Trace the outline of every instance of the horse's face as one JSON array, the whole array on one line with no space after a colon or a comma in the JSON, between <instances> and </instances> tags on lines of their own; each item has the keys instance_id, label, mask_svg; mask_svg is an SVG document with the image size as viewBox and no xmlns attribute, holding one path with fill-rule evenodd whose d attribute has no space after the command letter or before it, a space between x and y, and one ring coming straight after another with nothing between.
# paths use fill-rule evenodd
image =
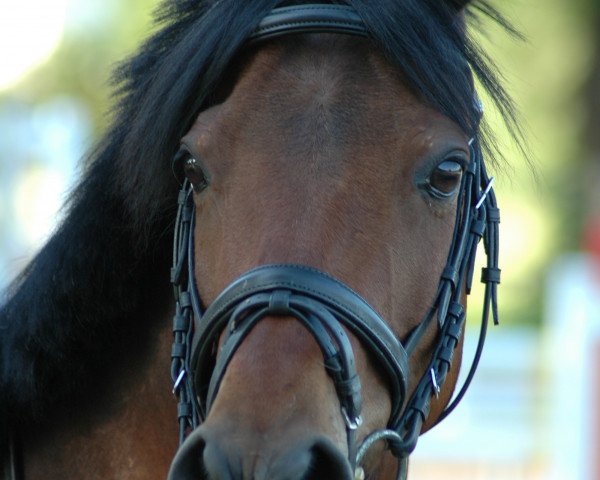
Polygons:
<instances>
[{"instance_id":1,"label":"horse's face","mask_svg":"<svg viewBox=\"0 0 600 480\"><path fill-rule=\"evenodd\" d=\"M404 83L402 78L366 40L338 35L304 35L277 41L248 54L225 101L201 113L181 142L198 161L186 171L192 183L200 184L205 176L210 186L196 193L195 272L201 298L207 306L236 276L262 264L289 263L313 266L340 279L366 299L386 320L401 340L419 323L431 305L448 252L456 216L456 197L464 165L469 161L468 138L457 125L425 104ZM260 478L349 478L346 431L336 391L323 366L323 355L310 333L293 318L269 317L259 322L240 347L228 367L206 421L190 439L211 478ZM390 401L385 378L358 340L350 336L364 393L363 424L358 431L359 439L375 429L385 427L390 414ZM435 331L433 325L410 360L409 395L423 374L430 355ZM453 371L429 417L434 420L448 400L456 380ZM383 469L373 454L366 462L367 476Z\"/></svg>"}]
</instances>

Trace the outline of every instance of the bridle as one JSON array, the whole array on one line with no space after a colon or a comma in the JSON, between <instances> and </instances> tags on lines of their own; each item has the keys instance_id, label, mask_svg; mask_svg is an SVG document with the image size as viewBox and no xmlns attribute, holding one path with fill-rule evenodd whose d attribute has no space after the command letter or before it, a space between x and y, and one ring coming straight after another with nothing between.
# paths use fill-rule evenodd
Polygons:
<instances>
[{"instance_id":1,"label":"bridle","mask_svg":"<svg viewBox=\"0 0 600 480\"><path fill-rule=\"evenodd\" d=\"M402 344L385 322L358 294L331 276L309 267L298 265L265 265L245 273L231 284L203 311L194 273L194 207L192 186L185 180L179 194L171 274L176 300L171 372L174 383L173 393L179 397L178 411L180 442L206 418L231 358L250 331L260 320L268 316L294 317L311 333L323 353L325 369L334 382L347 432L349 460L357 479L364 475L361 464L371 446L377 441L386 440L390 450L399 461L397 479L406 478L408 457L415 447L421 429L429 414L431 398L438 395L449 371L465 320L462 296L470 293L478 243L483 238L487 264L482 273L482 282L486 284L479 342L466 381L455 398L438 419L437 423L447 416L461 400L469 385L477 367L485 339L490 308L497 324L497 286L501 280L498 262L498 226L500 218L492 186L493 180L487 175L478 138L474 136L470 143L471 161L464 173L457 202L457 216L446 266L443 271L433 303L427 314ZM262 20L247 42L253 43L295 33L342 33L368 37L368 32L361 19L351 7L345 5L315 4L275 9ZM392 401L392 408L387 428L370 433L358 446L355 432L361 424L361 387L354 360L354 354L345 328L355 335L386 372ZM438 325L437 341L429 364L411 397L406 398L410 356L435 318ZM224 331L224 336L218 357L215 350Z\"/></svg>"},{"instance_id":2,"label":"bridle","mask_svg":"<svg viewBox=\"0 0 600 480\"><path fill-rule=\"evenodd\" d=\"M266 316L293 316L313 335L323 354L325 367L335 386L346 427L350 463L355 470L355 478L365 478L361 463L373 443L386 439L390 450L399 461L397 479L406 479L408 457L415 447L423 424L428 417L431 398L439 393L452 363L454 349L458 343L465 320L462 296L471 292L477 244L483 238L488 265L483 268L481 281L486 284L480 334L474 358L464 384L452 402L437 419L437 424L452 411L463 397L475 373L484 344L490 310L497 325L497 286L501 280L498 262L498 227L500 216L492 186L493 179L487 175L479 143L476 135L471 141L471 160L464 174L457 203L457 216L448 258L432 305L423 319L402 344L379 315L356 293L336 279L314 269L297 265L268 265L247 272L236 280L203 312L194 275L194 209L191 185L185 181L179 193L171 274L176 300L176 312L173 325L174 338L171 371L174 383L173 391L178 397L179 443L206 418L230 359L253 326ZM253 43L295 33L340 33L369 37L368 31L354 9L344 5L316 4L275 9L262 20L246 43ZM343 327L352 332L384 368L388 378L392 401L392 412L386 428L369 434L358 446L355 433L361 422L361 388L350 343ZM429 364L410 399L405 399L409 372L408 359L435 318L439 328L437 342ZM20 451L13 435L8 435L8 441L0 450L3 479L14 480L22 478ZM226 330L222 350L215 362L215 348L222 331Z\"/></svg>"}]
</instances>

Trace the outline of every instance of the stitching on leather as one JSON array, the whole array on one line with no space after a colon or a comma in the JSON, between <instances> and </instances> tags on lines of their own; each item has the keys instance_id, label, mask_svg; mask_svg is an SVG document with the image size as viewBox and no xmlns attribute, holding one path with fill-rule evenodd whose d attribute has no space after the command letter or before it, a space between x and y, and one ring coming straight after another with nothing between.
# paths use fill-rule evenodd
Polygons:
<instances>
[{"instance_id":1,"label":"stitching on leather","mask_svg":"<svg viewBox=\"0 0 600 480\"><path fill-rule=\"evenodd\" d=\"M377 312L362 296L353 289L331 275L316 268L304 265L279 263L280 264L271 264L258 267L248 272L247 273L284 268L289 268L302 270L316 274L339 286L345 290L353 294L369 307L377 317L383 318ZM322 295L319 291L311 290L315 294ZM323 295L324 298L329 296ZM338 306L342 306L339 303Z\"/></svg>"},{"instance_id":2,"label":"stitching on leather","mask_svg":"<svg viewBox=\"0 0 600 480\"><path fill-rule=\"evenodd\" d=\"M361 22L355 22L336 20L313 20L311 21L300 21L280 23L269 26L257 28L253 34L255 36L269 32L296 26L316 27L321 26L326 27L332 25L344 27L361 27ZM359 30L367 33L365 28L359 28Z\"/></svg>"},{"instance_id":3,"label":"stitching on leather","mask_svg":"<svg viewBox=\"0 0 600 480\"><path fill-rule=\"evenodd\" d=\"M269 26L259 27L253 32L252 36L258 36L265 33L279 29L303 25L309 27L333 25L344 27L358 27L367 34L360 18L354 21L350 20L333 20L320 20L290 21L278 23ZM285 7L274 10L284 14L290 12L300 12L304 11L311 12L317 11L322 12L329 12L333 13L346 12L350 14L357 13L346 5L332 5L326 6L320 5L306 6L295 6Z\"/></svg>"},{"instance_id":4,"label":"stitching on leather","mask_svg":"<svg viewBox=\"0 0 600 480\"><path fill-rule=\"evenodd\" d=\"M283 280L267 282L262 282L251 287L241 288L233 295L228 297L217 309L217 313L230 305L234 305L242 300L246 296L260 295L266 289L289 288L302 294L315 296L312 300L320 304L335 317L338 322L354 324L361 336L378 347L383 355L382 360L391 377L395 397L402 394L406 387L405 367L409 366L406 352L398 338L381 317L362 297L349 287L330 275L315 268L303 265L289 264L271 264L256 268L242 275L238 279L261 272L276 271L283 268L307 272L319 276L323 280L331 283L336 287L341 288L343 292L350 292L367 306L366 311L380 321L373 323L359 320L358 324L352 321L352 317L359 319L365 318L353 308L320 291L292 280ZM222 315L215 316L211 314L207 327L213 328L204 328L201 337L196 337L194 345L202 338L206 339L214 335L215 328L221 324ZM392 416L395 420L400 413L402 404L394 401ZM392 338L392 345L387 341ZM329 306L323 302L330 302ZM197 356L194 362L198 361Z\"/></svg>"},{"instance_id":5,"label":"stitching on leather","mask_svg":"<svg viewBox=\"0 0 600 480\"><path fill-rule=\"evenodd\" d=\"M358 317L359 315L354 309L341 303L334 298L310 287L307 287L301 284L288 281L278 281L258 284L252 287L243 288L229 300L227 302L237 301L247 293L257 290L257 292L268 287L271 288L286 287L298 289L316 296L316 297L326 299L336 306L346 311L350 311L353 315ZM332 281L357 297L371 310L375 316L383 320L379 314L375 311L371 305L358 294L345 285L329 276L326 276L318 270L307 267L298 266L299 268L321 275L322 277ZM271 269L278 266L281 267L286 265L276 265L260 268L254 271Z\"/></svg>"},{"instance_id":6,"label":"stitching on leather","mask_svg":"<svg viewBox=\"0 0 600 480\"><path fill-rule=\"evenodd\" d=\"M362 317L353 310L355 309L350 309L328 295L321 293L316 290L286 281L281 282L257 285L252 288L246 288L241 290L227 302L227 304L238 301L248 293L253 291L267 287L275 288L280 287L301 288L306 292L326 299L339 308L345 311L349 311L354 317ZM388 353L393 359L396 356L391 352L397 350L388 343L388 341L380 336L377 331L369 327L369 331L374 334L374 337L378 343L384 346ZM404 351L403 347L395 335L388 326L384 323L392 337L400 344L400 350ZM321 272L317 270L313 270L317 273ZM307 268L305 270L311 270L313 269ZM379 317L380 317L376 312L374 313ZM213 324L212 320L209 324Z\"/></svg>"},{"instance_id":7,"label":"stitching on leather","mask_svg":"<svg viewBox=\"0 0 600 480\"><path fill-rule=\"evenodd\" d=\"M309 10L320 10L325 11L329 10L336 11L341 11L354 12L353 9L346 5L298 5L294 6L291 6L274 9L274 12L283 12Z\"/></svg>"}]
</instances>

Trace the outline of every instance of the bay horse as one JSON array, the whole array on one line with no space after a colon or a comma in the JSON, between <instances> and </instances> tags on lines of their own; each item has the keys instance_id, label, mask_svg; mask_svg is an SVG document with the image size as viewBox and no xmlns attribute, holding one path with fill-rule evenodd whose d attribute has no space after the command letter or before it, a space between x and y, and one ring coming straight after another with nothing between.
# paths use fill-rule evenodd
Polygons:
<instances>
[{"instance_id":1,"label":"bay horse","mask_svg":"<svg viewBox=\"0 0 600 480\"><path fill-rule=\"evenodd\" d=\"M482 110L475 91L472 71L512 126L514 110L484 54L467 34L466 17L479 11L510 28L490 4L453 0L365 1L313 3L270 0L177 0L165 2L157 14L161 28L114 75L118 98L113 123L89 157L82 180L69 199L66 218L8 292L0 314L0 421L4 478L168 479L406 479L408 460L420 434L444 418L459 401L469 382L452 401L461 356L466 295L471 287L477 246L482 237L488 261L481 276L486 285L481 339L491 310L497 321L496 289L500 279L497 244L499 213L482 154L491 143L481 122ZM482 339L468 378L472 378L483 343Z\"/></svg>"}]
</instances>

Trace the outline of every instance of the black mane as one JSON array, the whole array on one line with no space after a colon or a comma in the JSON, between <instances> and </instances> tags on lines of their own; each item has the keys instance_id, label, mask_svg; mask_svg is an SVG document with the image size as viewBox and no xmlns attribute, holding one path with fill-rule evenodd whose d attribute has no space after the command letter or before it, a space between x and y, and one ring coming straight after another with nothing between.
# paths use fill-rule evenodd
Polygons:
<instances>
[{"instance_id":1,"label":"black mane","mask_svg":"<svg viewBox=\"0 0 600 480\"><path fill-rule=\"evenodd\" d=\"M95 384L100 373L130 354L129 340L152 325L151 306L168 302L170 289L168 282L172 231L178 186L170 163L183 134L188 130L198 112L214 102L213 93L249 34L268 11L284 2L274 0L166 1L156 14L161 29L143 45L138 54L122 64L113 75L117 103L111 127L90 156L87 172L68 202L68 214L58 230L11 288L10 295L0 311L0 424L6 415L18 423L41 418L66 399L77 399ZM514 132L518 132L511 103L501 86L488 59L469 38L452 6L441 0L347 0L363 18L373 38L391 62L401 69L411 86L426 101L457 122L469 134L476 129L478 117L474 102L472 69ZM490 5L481 1L470 8L467 18L481 12L510 28Z\"/></svg>"}]
</instances>

